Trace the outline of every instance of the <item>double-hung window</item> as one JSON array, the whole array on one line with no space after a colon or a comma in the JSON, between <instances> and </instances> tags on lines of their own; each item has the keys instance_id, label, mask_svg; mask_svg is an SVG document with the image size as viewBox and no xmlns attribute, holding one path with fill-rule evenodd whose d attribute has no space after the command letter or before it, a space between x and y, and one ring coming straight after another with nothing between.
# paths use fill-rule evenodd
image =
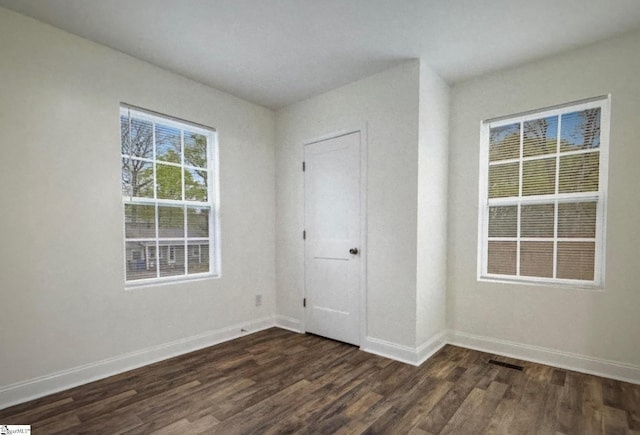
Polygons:
<instances>
[{"instance_id":1,"label":"double-hung window","mask_svg":"<svg viewBox=\"0 0 640 435\"><path fill-rule=\"evenodd\" d=\"M602 287L604 283L604 244L609 125L609 97L602 97L566 105L482 122L481 130L478 279L573 285L579 287Z\"/></svg>"},{"instance_id":2,"label":"double-hung window","mask_svg":"<svg viewBox=\"0 0 640 435\"><path fill-rule=\"evenodd\" d=\"M122 172L122 194L124 209L124 239L126 285L146 284L219 275L219 252L217 168L217 152L216 133L213 129L123 105L120 109ZM188 255L195 251L199 255Z\"/></svg>"}]
</instances>

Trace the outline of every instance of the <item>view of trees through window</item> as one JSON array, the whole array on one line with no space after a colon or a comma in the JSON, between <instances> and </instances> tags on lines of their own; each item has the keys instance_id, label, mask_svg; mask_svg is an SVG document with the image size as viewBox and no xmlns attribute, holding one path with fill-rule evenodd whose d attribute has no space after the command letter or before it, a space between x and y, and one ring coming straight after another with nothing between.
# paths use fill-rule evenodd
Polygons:
<instances>
[{"instance_id":1,"label":"view of trees through window","mask_svg":"<svg viewBox=\"0 0 640 435\"><path fill-rule=\"evenodd\" d=\"M181 130L157 124L154 129L153 122L134 118L129 119L124 114L121 118L121 142L123 159L123 194L127 196L154 198L154 160L157 161L156 171L157 195L158 199L182 199L183 176L182 171ZM185 200L207 201L208 174L207 169L207 137L201 134L184 131L184 165L186 166L184 174ZM154 157L154 136L156 152Z\"/></svg>"},{"instance_id":2,"label":"view of trees through window","mask_svg":"<svg viewBox=\"0 0 640 435\"><path fill-rule=\"evenodd\" d=\"M488 129L488 166L486 174L486 202L483 244L485 263L483 274L585 281L591 282L595 279L598 209L601 200L600 179L602 107L568 110L536 118L530 116L490 125Z\"/></svg>"},{"instance_id":3,"label":"view of trees through window","mask_svg":"<svg viewBox=\"0 0 640 435\"><path fill-rule=\"evenodd\" d=\"M127 261L127 281L210 272L212 205L210 190L211 171L210 152L212 132L122 107L121 114L122 192L125 205L125 253Z\"/></svg>"}]
</instances>

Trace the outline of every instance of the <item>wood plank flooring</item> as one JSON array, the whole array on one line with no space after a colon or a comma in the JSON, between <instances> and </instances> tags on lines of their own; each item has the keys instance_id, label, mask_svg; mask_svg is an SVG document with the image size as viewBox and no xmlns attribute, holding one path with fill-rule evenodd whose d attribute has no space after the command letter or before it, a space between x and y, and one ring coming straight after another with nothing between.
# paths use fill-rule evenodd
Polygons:
<instances>
[{"instance_id":1,"label":"wood plank flooring","mask_svg":"<svg viewBox=\"0 0 640 435\"><path fill-rule=\"evenodd\" d=\"M640 434L640 386L451 346L447 346L420 367L414 367L363 352L352 346L310 335L302 335L274 328L202 350L151 365L0 411L0 424L32 424L33 434L188 434L211 433L279 434L283 433L400 434ZM522 371L487 363L491 359L523 366Z\"/></svg>"}]
</instances>

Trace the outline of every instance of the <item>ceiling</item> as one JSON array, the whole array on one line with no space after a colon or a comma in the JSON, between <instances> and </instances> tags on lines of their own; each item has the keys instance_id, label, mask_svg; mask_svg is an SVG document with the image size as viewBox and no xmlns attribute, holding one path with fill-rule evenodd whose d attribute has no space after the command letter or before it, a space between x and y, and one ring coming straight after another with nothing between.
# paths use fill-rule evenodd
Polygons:
<instances>
[{"instance_id":1,"label":"ceiling","mask_svg":"<svg viewBox=\"0 0 640 435\"><path fill-rule=\"evenodd\" d=\"M383 70L412 58L423 57L448 83L454 83L483 73L518 64L602 39L640 27L640 0L275 0L0 0L0 5L255 103L275 109L294 103Z\"/></svg>"}]
</instances>

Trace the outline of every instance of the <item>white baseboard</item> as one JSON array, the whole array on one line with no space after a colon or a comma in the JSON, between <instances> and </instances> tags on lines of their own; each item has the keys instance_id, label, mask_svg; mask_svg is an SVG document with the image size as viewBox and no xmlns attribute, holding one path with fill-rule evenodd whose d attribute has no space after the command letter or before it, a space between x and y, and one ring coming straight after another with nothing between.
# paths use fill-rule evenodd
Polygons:
<instances>
[{"instance_id":1,"label":"white baseboard","mask_svg":"<svg viewBox=\"0 0 640 435\"><path fill-rule=\"evenodd\" d=\"M446 331L442 331L431 338L421 345L415 348L394 343L371 337L366 337L360 349L367 352L416 366L420 365L443 347L446 343Z\"/></svg>"},{"instance_id":2,"label":"white baseboard","mask_svg":"<svg viewBox=\"0 0 640 435\"><path fill-rule=\"evenodd\" d=\"M450 344L480 351L533 362L570 370L637 384L640 384L640 367L619 362L602 359L535 346L453 331L449 331L447 340Z\"/></svg>"},{"instance_id":3,"label":"white baseboard","mask_svg":"<svg viewBox=\"0 0 640 435\"><path fill-rule=\"evenodd\" d=\"M443 347L447 344L447 331L443 330L430 338L421 345L417 347L416 352L416 365L418 366L425 362L426 360L430 358Z\"/></svg>"},{"instance_id":4,"label":"white baseboard","mask_svg":"<svg viewBox=\"0 0 640 435\"><path fill-rule=\"evenodd\" d=\"M275 316L275 325L280 328L292 331L298 333L305 333L302 326L302 322L298 319L286 316L280 315Z\"/></svg>"},{"instance_id":5,"label":"white baseboard","mask_svg":"<svg viewBox=\"0 0 640 435\"><path fill-rule=\"evenodd\" d=\"M366 337L362 346L361 350L413 365L419 366L447 344L450 344L480 351L557 367L574 371L632 383L640 385L640 367L628 364L545 348L454 331L443 331L416 348L405 346L371 337Z\"/></svg>"},{"instance_id":6,"label":"white baseboard","mask_svg":"<svg viewBox=\"0 0 640 435\"><path fill-rule=\"evenodd\" d=\"M417 359L416 349L414 348L394 343L371 337L365 337L364 341L361 345L360 350L409 364L416 365Z\"/></svg>"},{"instance_id":7,"label":"white baseboard","mask_svg":"<svg viewBox=\"0 0 640 435\"><path fill-rule=\"evenodd\" d=\"M158 345L58 372L6 386L0 388L0 409L71 388L166 359L234 339L245 335L276 326L274 317L265 318L238 324L197 335Z\"/></svg>"},{"instance_id":8,"label":"white baseboard","mask_svg":"<svg viewBox=\"0 0 640 435\"><path fill-rule=\"evenodd\" d=\"M84 384L166 359L227 341L274 326L303 334L301 320L284 316L275 316L238 324L103 360L6 386L0 388L0 409ZM575 371L633 383L640 384L640 367L623 363L502 340L453 331L443 331L416 348L402 345L367 336L359 349L364 351L416 366L420 365L447 344L544 364Z\"/></svg>"}]
</instances>

